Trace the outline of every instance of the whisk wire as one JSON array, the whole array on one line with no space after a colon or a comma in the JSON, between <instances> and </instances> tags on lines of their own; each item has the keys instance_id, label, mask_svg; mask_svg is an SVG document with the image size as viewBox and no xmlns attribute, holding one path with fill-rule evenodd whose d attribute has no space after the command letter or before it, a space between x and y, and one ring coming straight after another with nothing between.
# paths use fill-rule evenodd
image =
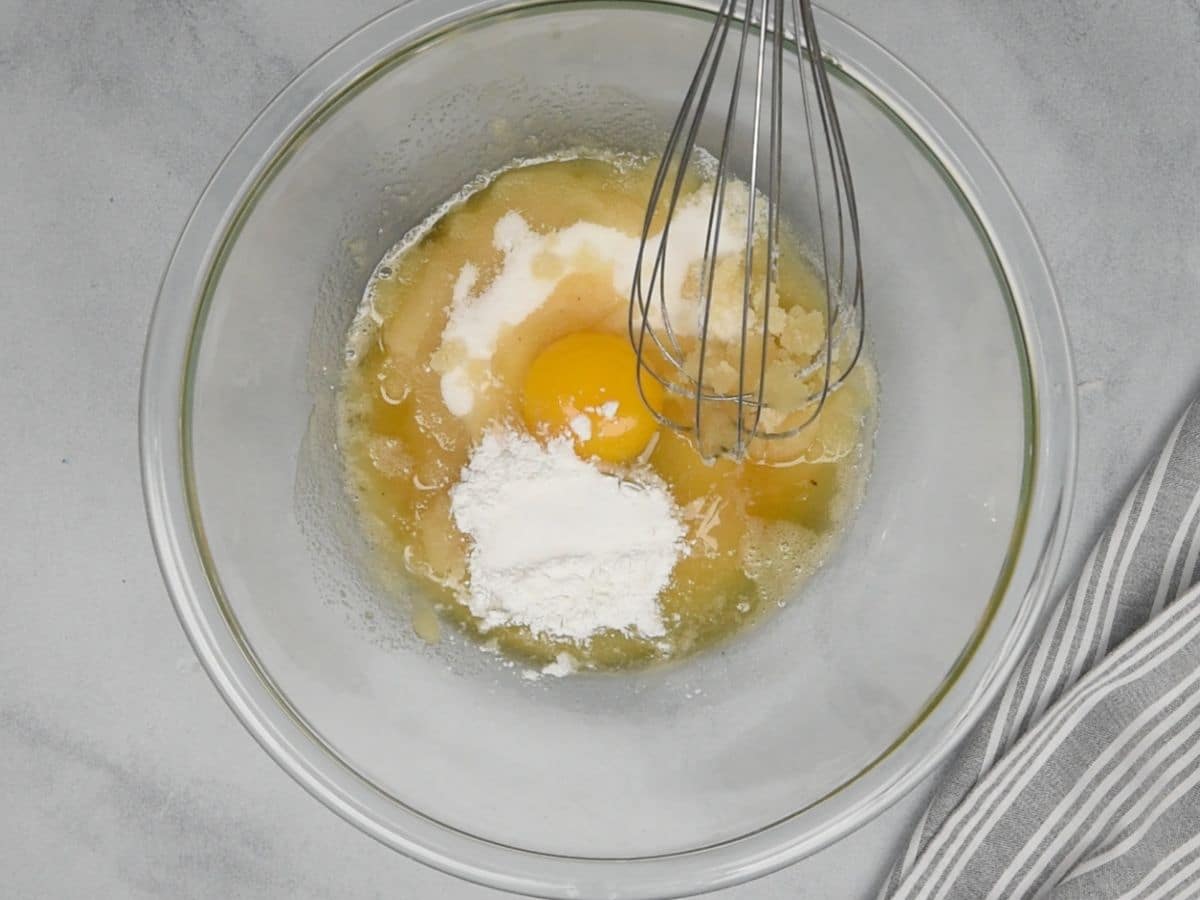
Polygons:
<instances>
[{"instance_id":1,"label":"whisk wire","mask_svg":"<svg viewBox=\"0 0 1200 900\"><path fill-rule=\"evenodd\" d=\"M687 93L682 110L675 122L652 186L643 232L635 267L635 282L630 309L631 332L635 304L641 314L641 325L636 343L639 362L645 358L645 339L648 333L657 349L678 371L686 372L683 351L671 327L665 295L665 265L671 225L687 174L687 170L719 66L736 5L736 0L724 0ZM694 104L697 110L691 121L681 161L676 170L663 228L655 255L648 288L643 296L641 274L646 246L676 151ZM643 376L649 374L671 393L684 394L687 388L638 363L638 386L644 397ZM661 315L670 348L664 346L656 331L650 328L650 306L657 287L659 296ZM664 424L675 424L651 406L652 413ZM689 375L688 381L700 388Z\"/></svg>"},{"instance_id":2,"label":"whisk wire","mask_svg":"<svg viewBox=\"0 0 1200 900\"><path fill-rule=\"evenodd\" d=\"M758 192L754 188L758 183L760 157L759 150L763 112L764 78L768 47L767 22L774 0L764 0L758 23L758 47L750 160L749 193L748 199L743 296L752 298L756 232L752 225L756 222ZM742 307L739 354L735 455L740 456L745 448L746 362L748 348L750 315L753 303L744 303ZM768 259L768 275L766 279L763 306L764 313L769 307L772 262ZM753 31L753 18L748 8L746 33ZM761 407L755 404L756 421L761 419ZM768 164L774 167L775 161L772 157ZM773 71L771 83L774 87L775 75ZM769 205L768 216L774 211ZM769 333L763 328L764 335ZM771 116L774 124L773 110Z\"/></svg>"},{"instance_id":3,"label":"whisk wire","mask_svg":"<svg viewBox=\"0 0 1200 900\"><path fill-rule=\"evenodd\" d=\"M705 239L704 259L708 266L702 268L701 292L704 299L700 331L700 343L695 380L698 386L695 393L694 416L695 433L701 432L705 395L703 388L708 346L709 329L711 320L712 290L718 262L721 224L723 220L727 178L734 134L733 129L726 129L719 155ZM727 120L736 121L741 93L741 83L755 5L754 0L748 0L745 15L746 27L743 28L739 44ZM723 28L728 31L732 18L732 13ZM683 161L684 166L690 161L690 151Z\"/></svg>"},{"instance_id":4,"label":"whisk wire","mask_svg":"<svg viewBox=\"0 0 1200 900\"><path fill-rule=\"evenodd\" d=\"M773 44L771 99L771 150L769 158L768 193L769 197L780 197L782 193L783 154L782 150L783 128L783 39L777 39ZM767 241L768 255L763 307L763 326L761 330L758 384L765 385L770 335L771 290L778 276L779 218L778 204L771 202L768 206ZM746 444L758 436L762 418L762 404L754 405L754 420L747 442L740 428L743 417L743 403L738 414L739 429L736 451L739 456ZM776 35L782 35L784 30L784 0L774 0L774 29ZM739 389L744 393L744 385ZM745 344L743 339L743 356Z\"/></svg>"},{"instance_id":5,"label":"whisk wire","mask_svg":"<svg viewBox=\"0 0 1200 900\"><path fill-rule=\"evenodd\" d=\"M722 450L740 458L756 439L791 438L817 420L831 393L843 383L860 358L864 342L865 311L860 227L849 160L810 0L746 0L739 16L737 0L721 0L712 28L672 129L652 188L636 261L628 324L638 355L638 385L645 395L645 377L653 377L671 396L691 402L691 415L683 421L667 410L652 409L661 423L702 437L710 404L734 402L732 443ZM790 8L810 158L823 283L825 290L823 347L793 376L805 385L820 371L819 383L802 403L764 423L766 400L771 344L771 307L778 284L784 174L785 46ZM703 253L698 271L699 315L683 333L677 330L667 294L667 270L671 231L735 22L739 23L724 127L712 177ZM749 66L753 71L746 201L745 234L736 390L717 388L708 377L714 297L743 92L743 74ZM647 282L644 278L652 232L660 212L664 215ZM751 371L751 326L761 329L755 350L755 371ZM756 265L764 273L762 289L756 290ZM765 237L760 230L760 205L765 206Z\"/></svg>"}]
</instances>

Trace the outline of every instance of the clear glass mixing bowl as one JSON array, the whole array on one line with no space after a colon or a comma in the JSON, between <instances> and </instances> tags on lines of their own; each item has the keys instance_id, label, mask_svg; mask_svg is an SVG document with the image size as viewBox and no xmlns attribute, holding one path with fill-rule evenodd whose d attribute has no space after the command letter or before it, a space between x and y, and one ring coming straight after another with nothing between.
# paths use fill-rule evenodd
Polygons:
<instances>
[{"instance_id":1,"label":"clear glass mixing bowl","mask_svg":"<svg viewBox=\"0 0 1200 900\"><path fill-rule=\"evenodd\" d=\"M235 146L198 203L165 276L147 345L140 435L147 505L160 562L184 628L221 693L262 746L312 794L370 835L422 861L477 882L545 896L666 897L746 880L792 862L845 834L896 800L944 756L994 694L1038 618L1059 555L1073 475L1075 425L1071 365L1053 285L1029 227L996 168L954 114L904 66L843 21L819 15L862 208L873 355L883 385L873 473L863 505L834 557L788 608L725 646L672 667L634 674L531 682L453 635L432 647L413 636L400 603L366 576L353 513L341 488L332 409L345 332L373 264L401 235L474 176L518 158L586 144L641 151L659 147L712 19L704 2L475 2L412 0L337 45L276 98Z\"/></svg>"}]
</instances>

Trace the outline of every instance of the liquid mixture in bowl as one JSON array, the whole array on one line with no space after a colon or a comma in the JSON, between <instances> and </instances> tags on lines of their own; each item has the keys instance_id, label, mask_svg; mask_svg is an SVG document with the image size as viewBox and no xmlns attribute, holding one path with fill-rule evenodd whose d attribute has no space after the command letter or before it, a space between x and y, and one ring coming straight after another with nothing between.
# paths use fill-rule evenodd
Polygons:
<instances>
[{"instance_id":1,"label":"liquid mixture in bowl","mask_svg":"<svg viewBox=\"0 0 1200 900\"><path fill-rule=\"evenodd\" d=\"M862 363L829 399L816 422L791 440L754 440L744 460L733 461L660 424L655 411L681 418L683 402L646 377L638 387L637 360L629 335L629 292L656 160L577 158L521 164L470 186L390 252L375 270L352 333L341 399L341 442L349 485L382 567L418 580L440 615L488 646L552 673L630 667L684 656L726 637L782 603L821 563L862 493L875 392L873 371ZM800 375L824 346L825 281L785 227L772 296L764 391L777 425L808 414L799 401L813 386ZM746 189L735 185L726 204L704 366L718 389L736 387L745 264ZM692 367L699 353L700 268L712 188L698 171L688 183L672 224L672 251L663 285L673 327ZM765 273L753 272L760 307Z\"/></svg>"}]
</instances>

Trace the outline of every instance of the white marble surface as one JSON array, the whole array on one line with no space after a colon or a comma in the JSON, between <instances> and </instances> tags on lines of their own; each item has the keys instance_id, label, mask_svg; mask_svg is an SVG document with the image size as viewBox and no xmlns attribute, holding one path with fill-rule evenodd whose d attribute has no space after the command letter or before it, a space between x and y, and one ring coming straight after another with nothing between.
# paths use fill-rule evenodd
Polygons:
<instances>
[{"instance_id":1,"label":"white marble surface","mask_svg":"<svg viewBox=\"0 0 1200 900\"><path fill-rule=\"evenodd\" d=\"M139 492L135 423L140 354L159 275L190 206L222 155L256 111L326 45L389 5L389 0L0 0L0 471L0 894L10 897L486 897L500 894L458 883L378 846L324 809L282 774L237 723L197 665L170 608L150 549ZM1079 495L1062 579L1074 569L1093 530L1200 379L1200 1L1113 3L1096 0L891 0L830 0L828 5L872 34L939 88L993 152L1029 211L1059 282L1077 355L1082 418ZM722 898L866 897L919 804L914 798L819 856Z\"/></svg>"}]
</instances>

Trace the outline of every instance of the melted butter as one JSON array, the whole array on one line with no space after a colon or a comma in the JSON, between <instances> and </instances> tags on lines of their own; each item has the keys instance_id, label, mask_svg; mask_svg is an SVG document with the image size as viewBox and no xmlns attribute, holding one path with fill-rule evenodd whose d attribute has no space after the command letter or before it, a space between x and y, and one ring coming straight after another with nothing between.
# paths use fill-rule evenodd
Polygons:
<instances>
[{"instance_id":1,"label":"melted butter","mask_svg":"<svg viewBox=\"0 0 1200 900\"><path fill-rule=\"evenodd\" d=\"M495 241L497 223L516 209L535 234L546 235L583 223L634 237L640 233L655 161L632 167L581 158L512 169L445 214L420 242L387 260L386 277L377 276L367 288L376 325L344 373L341 438L348 479L383 568L415 578L427 599L413 610L413 628L426 640L438 639L438 617L524 661L546 666L564 652L591 668L624 668L682 656L724 639L790 597L821 562L858 499L865 476L864 431L874 404L875 388L870 366L862 365L830 400L818 423L784 448L773 445L762 462L788 461L787 467L726 460L707 464L688 439L661 429L645 459L670 487L688 527L689 549L659 600L667 630L666 639L653 640L608 631L581 645L508 626L482 633L459 597L466 582L468 543L453 524L449 496L475 444L488 427L521 428L522 385L533 360L552 343L580 331L626 335L628 297L616 287L612 260L581 252L565 256L542 250L531 262L538 279L553 280L543 300L518 320L499 327L487 360L459 352L445 334L457 292L486 290L502 270L506 257ZM789 319L797 322L794 342L804 342L807 311L822 308L821 283L794 244L781 252L779 296ZM473 398L469 410L451 410L444 392L444 373L458 368Z\"/></svg>"}]
</instances>

